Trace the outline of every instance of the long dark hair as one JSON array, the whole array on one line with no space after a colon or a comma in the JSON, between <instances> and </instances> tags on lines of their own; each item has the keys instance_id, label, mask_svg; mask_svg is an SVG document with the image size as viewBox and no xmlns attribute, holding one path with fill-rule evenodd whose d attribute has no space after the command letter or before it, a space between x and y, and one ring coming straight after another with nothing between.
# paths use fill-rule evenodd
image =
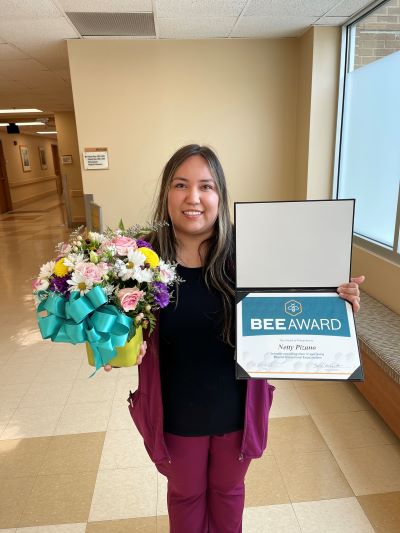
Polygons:
<instances>
[{"instance_id":1,"label":"long dark hair","mask_svg":"<svg viewBox=\"0 0 400 533\"><path fill-rule=\"evenodd\" d=\"M181 147L168 161L163 171L153 215L153 222L167 221L169 226L164 226L150 236L150 240L163 259L167 261L176 261L176 249L177 243L172 223L168 211L168 195L172 179L178 167L191 156L198 155L204 158L208 165L215 182L219 198L218 215L215 224L214 231L210 238L203 242L201 246L206 245L206 253L203 263L205 281L208 287L216 289L220 294L222 299L224 319L222 333L222 339L227 343L233 346L234 294L233 284L234 274L234 245L232 224L230 219L228 193L224 171L218 158L211 148L194 144Z\"/></svg>"}]
</instances>

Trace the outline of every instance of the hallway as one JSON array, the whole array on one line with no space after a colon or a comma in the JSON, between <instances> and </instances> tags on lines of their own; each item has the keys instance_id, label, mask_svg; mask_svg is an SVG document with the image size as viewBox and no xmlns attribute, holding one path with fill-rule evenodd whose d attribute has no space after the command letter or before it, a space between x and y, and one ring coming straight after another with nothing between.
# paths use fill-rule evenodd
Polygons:
<instances>
[{"instance_id":1,"label":"hallway","mask_svg":"<svg viewBox=\"0 0 400 533\"><path fill-rule=\"evenodd\" d=\"M15 213L0 215L0 279L1 301L0 344L0 532L53 533L167 533L166 482L149 460L129 415L126 400L129 391L136 388L137 368L118 369L108 374L101 372L89 380L90 371L83 346L56 344L42 340L36 323L30 283L42 264L53 257L55 244L66 237L62 207L58 199L54 197L24 207ZM244 528L244 533L394 533L400 531L400 446L398 440L351 383L274 382L276 389L270 422L269 445L262 459L252 462L248 476Z\"/></svg>"}]
</instances>

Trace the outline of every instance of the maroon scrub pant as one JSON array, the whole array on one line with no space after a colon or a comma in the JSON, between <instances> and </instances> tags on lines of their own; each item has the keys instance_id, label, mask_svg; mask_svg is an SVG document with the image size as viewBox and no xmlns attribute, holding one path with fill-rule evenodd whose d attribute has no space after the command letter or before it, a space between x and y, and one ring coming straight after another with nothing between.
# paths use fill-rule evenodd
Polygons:
<instances>
[{"instance_id":1,"label":"maroon scrub pant","mask_svg":"<svg viewBox=\"0 0 400 533\"><path fill-rule=\"evenodd\" d=\"M168 489L167 498L170 526L170 533L241 533L245 493L244 486L244 478L250 463L248 459L239 460L242 437L242 430L218 436L186 437L165 433L165 439L171 458L171 463L162 463L157 465L158 470L168 478Z\"/></svg>"}]
</instances>

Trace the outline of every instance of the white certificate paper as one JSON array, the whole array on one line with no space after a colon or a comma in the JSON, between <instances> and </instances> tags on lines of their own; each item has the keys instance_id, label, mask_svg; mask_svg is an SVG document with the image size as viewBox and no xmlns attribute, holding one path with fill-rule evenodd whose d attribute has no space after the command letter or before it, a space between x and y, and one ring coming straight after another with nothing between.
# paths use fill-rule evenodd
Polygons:
<instances>
[{"instance_id":1,"label":"white certificate paper","mask_svg":"<svg viewBox=\"0 0 400 533\"><path fill-rule=\"evenodd\" d=\"M237 377L278 379L357 380L363 379L352 310L350 304L341 298L334 292L284 292L279 293L261 292L238 293L237 314Z\"/></svg>"}]
</instances>

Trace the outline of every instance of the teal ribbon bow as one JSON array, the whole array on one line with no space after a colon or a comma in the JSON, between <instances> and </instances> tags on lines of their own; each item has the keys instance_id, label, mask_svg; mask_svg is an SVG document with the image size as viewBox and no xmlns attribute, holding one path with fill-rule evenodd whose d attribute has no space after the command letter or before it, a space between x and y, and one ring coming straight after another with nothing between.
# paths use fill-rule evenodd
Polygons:
<instances>
[{"instance_id":1,"label":"teal ribbon bow","mask_svg":"<svg viewBox=\"0 0 400 533\"><path fill-rule=\"evenodd\" d=\"M96 286L81 297L78 291L71 292L69 302L64 296L50 291L47 299L42 301L37 308L37 315L38 323L43 339L50 339L54 342L63 342L75 344L88 342L93 350L95 366L95 371L92 375L96 373L98 369L107 364L117 354L116 349L126 344L133 319L124 314L114 306L107 304L107 297L100 286ZM47 316L40 316L42 311L47 311Z\"/></svg>"}]
</instances>

